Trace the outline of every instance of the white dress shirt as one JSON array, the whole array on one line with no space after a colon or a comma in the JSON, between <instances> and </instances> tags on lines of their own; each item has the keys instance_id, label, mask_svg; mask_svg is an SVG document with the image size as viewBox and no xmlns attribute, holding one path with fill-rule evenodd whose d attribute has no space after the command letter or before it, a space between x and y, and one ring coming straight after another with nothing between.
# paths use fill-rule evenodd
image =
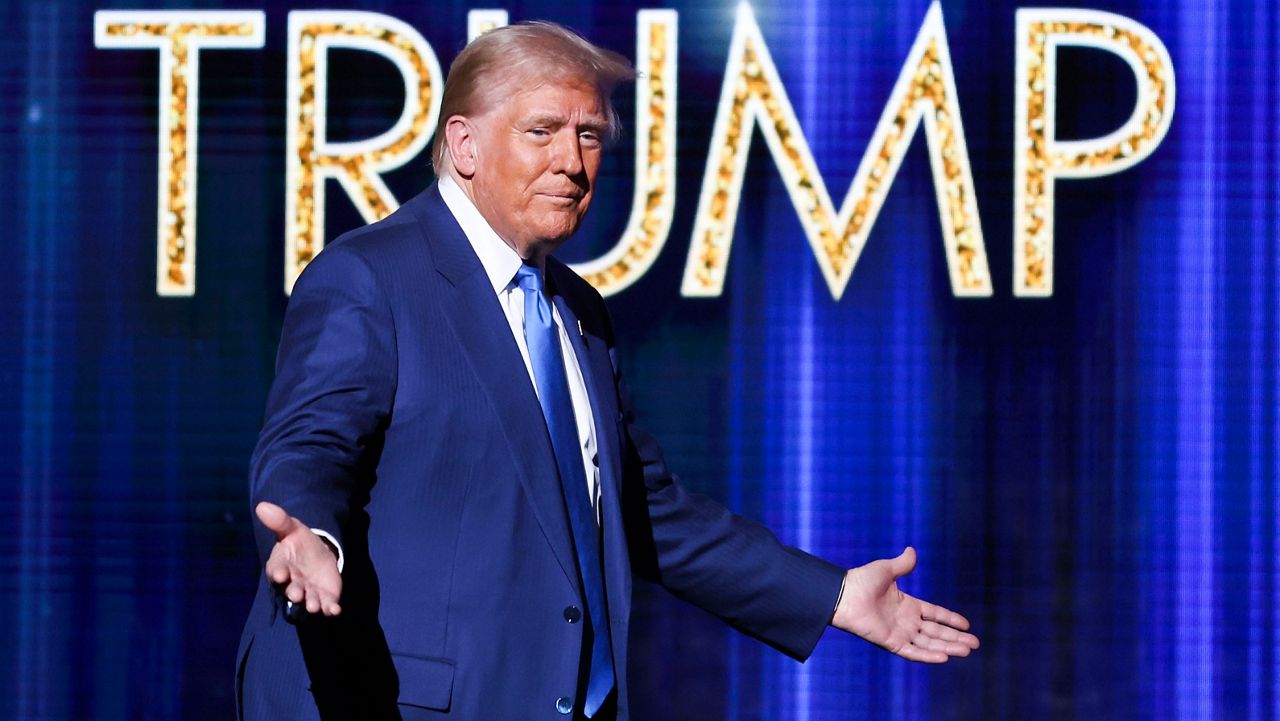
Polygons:
<instances>
[{"instance_id":1,"label":"white dress shirt","mask_svg":"<svg viewBox=\"0 0 1280 721\"><path fill-rule=\"evenodd\" d=\"M440 178L438 185L442 198L463 231L479 259L501 305L523 360L535 393L537 388L524 331L524 291L515 283L515 276L523 262L519 255L495 232L451 176L446 174ZM579 438L588 493L598 522L600 518L599 491L599 471L597 462L593 415L585 381L573 345L582 342L581 338L575 339L564 326L558 310L552 302L554 319L558 332Z\"/></svg>"}]
</instances>

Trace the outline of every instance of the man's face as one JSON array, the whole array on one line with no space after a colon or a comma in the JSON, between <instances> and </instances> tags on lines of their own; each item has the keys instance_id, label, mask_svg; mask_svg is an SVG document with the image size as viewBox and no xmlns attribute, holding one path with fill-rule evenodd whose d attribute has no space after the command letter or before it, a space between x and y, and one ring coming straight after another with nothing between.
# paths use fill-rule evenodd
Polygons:
<instances>
[{"instance_id":1,"label":"man's face","mask_svg":"<svg viewBox=\"0 0 1280 721\"><path fill-rule=\"evenodd\" d=\"M589 83L554 81L515 93L475 120L475 163L471 183L475 205L497 233L525 259L538 261L561 245L577 229L589 205L601 159L607 126L604 104L596 88Z\"/></svg>"}]
</instances>

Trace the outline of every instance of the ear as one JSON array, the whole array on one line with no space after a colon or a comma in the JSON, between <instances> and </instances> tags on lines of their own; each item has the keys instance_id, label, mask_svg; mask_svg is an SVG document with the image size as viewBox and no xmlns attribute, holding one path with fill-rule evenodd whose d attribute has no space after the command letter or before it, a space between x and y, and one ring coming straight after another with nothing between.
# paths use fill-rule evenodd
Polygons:
<instances>
[{"instance_id":1,"label":"ear","mask_svg":"<svg viewBox=\"0 0 1280 721\"><path fill-rule=\"evenodd\" d=\"M446 136L445 140L453 168L464 178L469 178L474 175L477 163L477 146L476 127L470 119L460 115L454 115L449 118L444 129Z\"/></svg>"}]
</instances>

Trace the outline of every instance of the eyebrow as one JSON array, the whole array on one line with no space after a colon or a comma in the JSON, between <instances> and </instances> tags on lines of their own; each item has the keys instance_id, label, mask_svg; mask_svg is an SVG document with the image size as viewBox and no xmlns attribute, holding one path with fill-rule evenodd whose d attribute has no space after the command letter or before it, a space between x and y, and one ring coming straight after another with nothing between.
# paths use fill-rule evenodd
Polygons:
<instances>
[{"instance_id":1,"label":"eyebrow","mask_svg":"<svg viewBox=\"0 0 1280 721\"><path fill-rule=\"evenodd\" d=\"M551 112L539 112L525 118L523 124L529 126L562 126L568 122L568 118L563 114ZM601 117L592 116L586 118L579 124L579 128L601 133L606 132L608 128L608 121Z\"/></svg>"},{"instance_id":2,"label":"eyebrow","mask_svg":"<svg viewBox=\"0 0 1280 721\"><path fill-rule=\"evenodd\" d=\"M605 119L590 118L583 121L580 125L580 129L586 129L603 135L608 129L608 123Z\"/></svg>"}]
</instances>

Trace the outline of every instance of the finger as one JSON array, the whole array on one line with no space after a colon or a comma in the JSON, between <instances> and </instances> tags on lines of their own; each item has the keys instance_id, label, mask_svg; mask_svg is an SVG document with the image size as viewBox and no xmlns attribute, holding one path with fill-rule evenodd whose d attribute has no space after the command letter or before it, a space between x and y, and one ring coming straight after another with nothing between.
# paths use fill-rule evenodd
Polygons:
<instances>
[{"instance_id":1,"label":"finger","mask_svg":"<svg viewBox=\"0 0 1280 721\"><path fill-rule=\"evenodd\" d=\"M970 627L970 623L964 616L948 609L926 602L921 602L921 618L927 621L933 621L966 632Z\"/></svg>"},{"instance_id":2,"label":"finger","mask_svg":"<svg viewBox=\"0 0 1280 721\"><path fill-rule=\"evenodd\" d=\"M897 655L912 661L924 663L945 663L949 657L941 651L929 650L912 644L908 644L897 650Z\"/></svg>"},{"instance_id":3,"label":"finger","mask_svg":"<svg viewBox=\"0 0 1280 721\"><path fill-rule=\"evenodd\" d=\"M340 614L341 610L337 596L334 594L319 592L315 594L316 606L313 611L308 604L308 609L313 613L321 613L326 616L336 616Z\"/></svg>"},{"instance_id":4,"label":"finger","mask_svg":"<svg viewBox=\"0 0 1280 721\"><path fill-rule=\"evenodd\" d=\"M945 652L948 642L942 640L921 635L919 635L911 641L911 645L924 650Z\"/></svg>"},{"instance_id":5,"label":"finger","mask_svg":"<svg viewBox=\"0 0 1280 721\"><path fill-rule=\"evenodd\" d=\"M970 654L971 650L968 646L955 642L945 641L941 639L924 636L919 636L912 641L912 645L930 651L936 651L941 652L950 657L953 656L964 657Z\"/></svg>"},{"instance_id":6,"label":"finger","mask_svg":"<svg viewBox=\"0 0 1280 721\"><path fill-rule=\"evenodd\" d=\"M275 534L278 541L282 540L290 533L301 527L300 522L290 516L284 509L277 505L263 500L255 508L255 512L260 522Z\"/></svg>"},{"instance_id":7,"label":"finger","mask_svg":"<svg viewBox=\"0 0 1280 721\"><path fill-rule=\"evenodd\" d=\"M920 628L920 632L926 636L942 640L953 643L960 643L960 639L964 636L977 640L977 636L952 629L951 626L944 626L933 621L924 621Z\"/></svg>"},{"instance_id":8,"label":"finger","mask_svg":"<svg viewBox=\"0 0 1280 721\"><path fill-rule=\"evenodd\" d=\"M895 579L899 578L908 574L914 569L917 560L916 553L913 547L907 546L898 557L889 560L890 568L892 574Z\"/></svg>"},{"instance_id":9,"label":"finger","mask_svg":"<svg viewBox=\"0 0 1280 721\"><path fill-rule=\"evenodd\" d=\"M272 583L283 586L291 580L291 576L286 566L277 566L273 568L268 564L267 573L268 577Z\"/></svg>"},{"instance_id":10,"label":"finger","mask_svg":"<svg viewBox=\"0 0 1280 721\"><path fill-rule=\"evenodd\" d=\"M296 604L302 603L305 599L306 595L301 584L295 582L289 584L285 589L285 596L291 601Z\"/></svg>"},{"instance_id":11,"label":"finger","mask_svg":"<svg viewBox=\"0 0 1280 721\"><path fill-rule=\"evenodd\" d=\"M921 628L921 633L926 636L943 640L948 642L961 643L976 649L979 641L976 636L932 621L923 621Z\"/></svg>"},{"instance_id":12,"label":"finger","mask_svg":"<svg viewBox=\"0 0 1280 721\"><path fill-rule=\"evenodd\" d=\"M268 578L272 583L283 586L291 580L291 574L288 564L277 557L277 554L273 551L272 555L269 559L265 567L265 572Z\"/></svg>"},{"instance_id":13,"label":"finger","mask_svg":"<svg viewBox=\"0 0 1280 721\"><path fill-rule=\"evenodd\" d=\"M341 583L326 582L329 579L323 579L307 585L306 607L309 613L315 614L323 612L327 615L336 615L328 612L330 608L336 605Z\"/></svg>"},{"instance_id":14,"label":"finger","mask_svg":"<svg viewBox=\"0 0 1280 721\"><path fill-rule=\"evenodd\" d=\"M313 613L322 613L326 616L338 616L341 612L339 601L342 585L341 577L335 571L321 575L315 583L312 592L317 602L316 608L312 609L309 604L308 609Z\"/></svg>"}]
</instances>

